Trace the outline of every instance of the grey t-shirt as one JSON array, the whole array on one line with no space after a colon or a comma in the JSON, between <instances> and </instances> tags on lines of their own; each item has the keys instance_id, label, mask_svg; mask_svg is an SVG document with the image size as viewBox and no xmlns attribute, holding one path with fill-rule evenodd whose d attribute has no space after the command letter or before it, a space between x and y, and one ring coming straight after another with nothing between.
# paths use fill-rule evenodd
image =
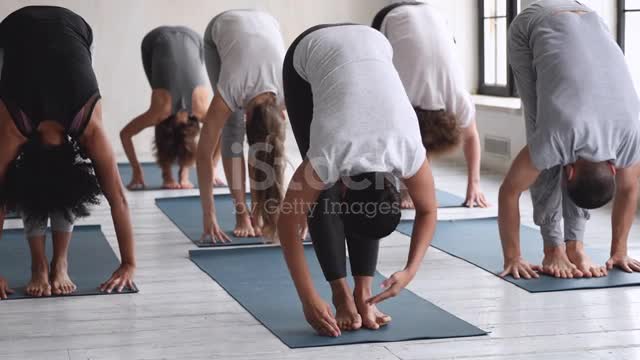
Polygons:
<instances>
[{"instance_id":1,"label":"grey t-shirt","mask_svg":"<svg viewBox=\"0 0 640 360\"><path fill-rule=\"evenodd\" d=\"M393 53L390 44L381 33L367 26L357 25L346 25L325 28L309 33L296 47L293 61L296 72L311 85L313 96L313 118L310 129L310 146L306 155L317 174L326 185L334 183L341 177L370 172L388 172L405 179L416 174L426 159L426 151L422 143L418 121L392 60Z\"/></svg>"},{"instance_id":2,"label":"grey t-shirt","mask_svg":"<svg viewBox=\"0 0 640 360\"><path fill-rule=\"evenodd\" d=\"M221 67L217 90L232 111L243 109L254 97L263 93L271 92L276 95L280 103L284 103L282 85L282 68L285 52L285 48L279 24L275 18L265 12L254 10L232 10L219 15L211 27L211 38L215 44L221 60Z\"/></svg>"},{"instance_id":3,"label":"grey t-shirt","mask_svg":"<svg viewBox=\"0 0 640 360\"><path fill-rule=\"evenodd\" d=\"M432 6L428 4L415 5L411 4L397 7L387 14L381 26L381 31L388 39L392 46L394 53L394 62L413 106L426 110L443 110L455 114L458 124L465 129L475 120L475 108L470 93L466 90L464 82L463 69L455 53L454 37L448 28L444 17Z\"/></svg>"},{"instance_id":4,"label":"grey t-shirt","mask_svg":"<svg viewBox=\"0 0 640 360\"><path fill-rule=\"evenodd\" d=\"M545 14L528 23L529 42L532 54L532 65L536 75L537 113L533 133L529 136L528 145L534 165L540 170L573 163L579 158L594 162L611 161L619 168L625 168L640 162L640 104L630 73L623 54L600 17L593 11L583 14L561 11L552 11L542 8Z\"/></svg>"}]
</instances>

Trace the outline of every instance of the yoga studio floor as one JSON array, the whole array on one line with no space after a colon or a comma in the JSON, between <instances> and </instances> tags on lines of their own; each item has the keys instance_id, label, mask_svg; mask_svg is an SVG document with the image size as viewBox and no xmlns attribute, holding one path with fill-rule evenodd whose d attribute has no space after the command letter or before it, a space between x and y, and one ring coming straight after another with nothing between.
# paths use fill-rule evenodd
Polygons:
<instances>
[{"instance_id":1,"label":"yoga studio floor","mask_svg":"<svg viewBox=\"0 0 640 360\"><path fill-rule=\"evenodd\" d=\"M449 312L489 332L489 336L460 339L355 345L298 350L291 350L252 317L220 287L188 259L188 251L196 247L154 205L154 197L185 195L168 192L129 193L137 242L138 270L136 280L141 293L131 295L64 298L8 301L0 303L0 359L74 359L342 359L572 359L640 359L640 287L536 294L531 294L476 267L431 248L421 270L410 289ZM379 270L386 275L402 268L405 262L409 238L395 233L382 243ZM439 189L463 195L467 186L463 168L439 164L434 168ZM587 243L607 248L610 240L609 210L595 212L588 230ZM116 240L107 207L102 205L87 222L101 224L112 246L116 249ZM483 187L495 207L501 176L484 172ZM442 210L439 216L444 219L497 214L494 207L486 211ZM522 200L524 224L531 224L531 205L526 195ZM640 229L634 224L631 235L632 254L639 255L638 240ZM8 227L21 226L17 221L9 221Z\"/></svg>"}]
</instances>

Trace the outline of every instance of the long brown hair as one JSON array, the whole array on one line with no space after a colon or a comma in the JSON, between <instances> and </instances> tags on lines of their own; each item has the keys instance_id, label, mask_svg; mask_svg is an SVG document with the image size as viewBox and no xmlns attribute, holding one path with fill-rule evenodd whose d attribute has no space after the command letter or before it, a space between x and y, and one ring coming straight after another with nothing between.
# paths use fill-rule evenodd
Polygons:
<instances>
[{"instance_id":1,"label":"long brown hair","mask_svg":"<svg viewBox=\"0 0 640 360\"><path fill-rule=\"evenodd\" d=\"M286 159L284 146L285 138L285 124L282 113L277 103L275 95L271 95L266 101L256 105L247 120L246 129L248 142L251 147L249 165L252 169L251 187L254 191L254 207L258 216L262 218L264 222L263 233L266 238L277 241L276 231L280 205L284 197L284 187L283 182Z\"/></svg>"},{"instance_id":2,"label":"long brown hair","mask_svg":"<svg viewBox=\"0 0 640 360\"><path fill-rule=\"evenodd\" d=\"M434 110L424 110L419 108L415 108L418 119L423 144L430 156L444 155L450 152L460 145L462 138L462 131L457 122L455 115L444 110L432 111Z\"/></svg>"},{"instance_id":3,"label":"long brown hair","mask_svg":"<svg viewBox=\"0 0 640 360\"><path fill-rule=\"evenodd\" d=\"M197 138L200 131L200 127L197 118L190 116L186 123L177 123L175 115L166 119L155 127L154 150L157 162L161 166L168 166L176 162L181 166L189 167L195 163L195 157L197 146Z\"/></svg>"}]
</instances>

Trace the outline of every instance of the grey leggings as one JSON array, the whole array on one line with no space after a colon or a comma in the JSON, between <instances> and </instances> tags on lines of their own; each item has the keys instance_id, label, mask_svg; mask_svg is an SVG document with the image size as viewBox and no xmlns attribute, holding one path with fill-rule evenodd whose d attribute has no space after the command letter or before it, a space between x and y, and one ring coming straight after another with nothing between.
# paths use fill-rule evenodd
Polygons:
<instances>
[{"instance_id":1,"label":"grey leggings","mask_svg":"<svg viewBox=\"0 0 640 360\"><path fill-rule=\"evenodd\" d=\"M589 212L576 206L567 195L566 187L562 180L564 170L561 165L542 171L537 180L530 189L534 211L534 221L541 229L541 233L546 247L559 246L570 240L583 240L587 221L590 216ZM529 37L531 26L535 26L536 21L557 10L580 11L590 11L577 1L567 0L540 0L521 12L510 26L508 42L508 52L509 62L513 70L517 88L523 103L527 140L535 133L537 110L536 77ZM562 221L564 217L564 234L562 230Z\"/></svg>"},{"instance_id":2,"label":"grey leggings","mask_svg":"<svg viewBox=\"0 0 640 360\"><path fill-rule=\"evenodd\" d=\"M49 215L49 217L34 217L23 213L22 216L25 234L28 239L45 235L49 218L51 221L51 227L52 231L69 233L73 231L74 226L73 222L68 221L62 212L54 212Z\"/></svg>"},{"instance_id":3,"label":"grey leggings","mask_svg":"<svg viewBox=\"0 0 640 360\"><path fill-rule=\"evenodd\" d=\"M246 130L244 115L244 111L238 110L232 114L224 126L221 138L221 154L223 158L227 158L242 157ZM210 22L205 31L204 40L204 54L206 67L212 87L216 92L221 68L221 60L216 46L212 39L212 28L219 15Z\"/></svg>"}]
</instances>

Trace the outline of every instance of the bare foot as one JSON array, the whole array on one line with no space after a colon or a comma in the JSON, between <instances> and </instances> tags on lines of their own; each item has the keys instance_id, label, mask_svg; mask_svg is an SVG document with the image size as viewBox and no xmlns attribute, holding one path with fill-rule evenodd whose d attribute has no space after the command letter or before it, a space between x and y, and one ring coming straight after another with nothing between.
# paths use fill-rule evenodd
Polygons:
<instances>
[{"instance_id":1,"label":"bare foot","mask_svg":"<svg viewBox=\"0 0 640 360\"><path fill-rule=\"evenodd\" d=\"M344 331L354 331L360 329L362 326L362 319L358 312L353 296L350 293L341 293L339 294L333 293L333 303L336 309L336 320L339 328Z\"/></svg>"},{"instance_id":2,"label":"bare foot","mask_svg":"<svg viewBox=\"0 0 640 360\"><path fill-rule=\"evenodd\" d=\"M371 297L371 292L360 293L356 290L355 297L355 301L356 307L362 319L362 327L372 330L378 330L380 327L388 325L392 320L391 316L385 314L378 310L378 309L375 305L371 306L366 303L366 300Z\"/></svg>"},{"instance_id":3,"label":"bare foot","mask_svg":"<svg viewBox=\"0 0 640 360\"><path fill-rule=\"evenodd\" d=\"M38 297L47 296L51 296L51 287L49 283L49 275L48 264L44 263L45 264L36 265L32 266L32 276L30 281L26 287L26 293L31 296Z\"/></svg>"},{"instance_id":4,"label":"bare foot","mask_svg":"<svg viewBox=\"0 0 640 360\"><path fill-rule=\"evenodd\" d=\"M51 269L51 273L50 277L51 285L51 289L54 295L68 295L73 293L77 288L70 278L68 274L68 264L65 262L59 262L55 264L52 262Z\"/></svg>"},{"instance_id":5,"label":"bare foot","mask_svg":"<svg viewBox=\"0 0 640 360\"><path fill-rule=\"evenodd\" d=\"M400 191L401 199L401 209L415 209L414 204L412 200L408 191L409 190L402 190Z\"/></svg>"},{"instance_id":6,"label":"bare foot","mask_svg":"<svg viewBox=\"0 0 640 360\"><path fill-rule=\"evenodd\" d=\"M242 238L255 237L256 235L249 216L246 212L236 214L236 226L233 232L234 236Z\"/></svg>"},{"instance_id":7,"label":"bare foot","mask_svg":"<svg viewBox=\"0 0 640 360\"><path fill-rule=\"evenodd\" d=\"M566 252L569 259L586 278L597 277L603 277L607 275L607 272L605 266L596 265L586 253L584 250L584 243L580 241L568 241L567 243Z\"/></svg>"},{"instance_id":8,"label":"bare foot","mask_svg":"<svg viewBox=\"0 0 640 360\"><path fill-rule=\"evenodd\" d=\"M193 183L191 182L187 179L186 181L184 180L181 181L179 185L180 188L183 189L193 189L194 187Z\"/></svg>"},{"instance_id":9,"label":"bare foot","mask_svg":"<svg viewBox=\"0 0 640 360\"><path fill-rule=\"evenodd\" d=\"M173 190L180 189L181 187L181 185L172 178L170 179L164 179L162 187L165 189Z\"/></svg>"},{"instance_id":10,"label":"bare foot","mask_svg":"<svg viewBox=\"0 0 640 360\"><path fill-rule=\"evenodd\" d=\"M216 177L214 180L214 187L223 187L227 186L227 183L222 178Z\"/></svg>"},{"instance_id":11,"label":"bare foot","mask_svg":"<svg viewBox=\"0 0 640 360\"><path fill-rule=\"evenodd\" d=\"M542 265L542 271L544 274L558 278L578 278L583 276L582 272L570 261L567 255L565 246L560 246L556 247L549 247L544 249L545 256Z\"/></svg>"}]
</instances>

